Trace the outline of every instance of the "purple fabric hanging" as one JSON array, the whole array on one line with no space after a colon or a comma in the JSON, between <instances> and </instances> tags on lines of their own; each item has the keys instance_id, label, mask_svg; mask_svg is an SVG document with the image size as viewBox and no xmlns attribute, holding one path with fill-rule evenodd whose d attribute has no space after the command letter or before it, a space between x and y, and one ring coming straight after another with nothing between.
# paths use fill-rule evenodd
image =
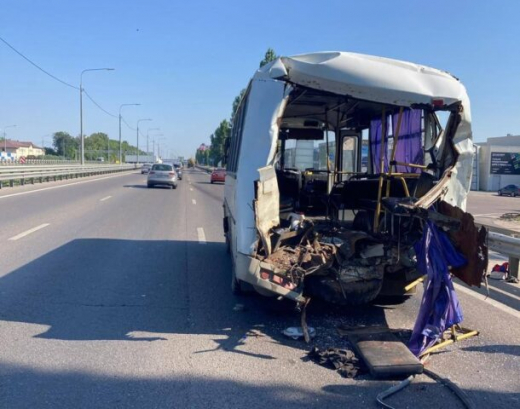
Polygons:
<instances>
[{"instance_id":1,"label":"purple fabric hanging","mask_svg":"<svg viewBox=\"0 0 520 409\"><path fill-rule=\"evenodd\" d=\"M372 173L376 174L381 173L380 167L381 163L381 152L382 130L382 119L375 119L371 121L369 138L370 142L370 156L372 159ZM388 136L389 124L388 117L386 121L386 133L384 151L384 172L388 171Z\"/></svg>"},{"instance_id":2,"label":"purple fabric hanging","mask_svg":"<svg viewBox=\"0 0 520 409\"><path fill-rule=\"evenodd\" d=\"M412 335L408 345L411 352L418 356L422 352L437 342L445 330L463 321L463 316L449 272L448 266L459 267L465 265L467 261L454 247L444 232L438 229L430 220L424 226L423 236L420 241L416 243L415 248L417 259L417 268L423 274L427 275L427 279L419 313L415 323Z\"/></svg>"},{"instance_id":3,"label":"purple fabric hanging","mask_svg":"<svg viewBox=\"0 0 520 409\"><path fill-rule=\"evenodd\" d=\"M424 165L424 156L422 144L422 135L421 128L422 110L418 109L410 109L403 112L396 150L395 161L400 162ZM396 172L415 173L420 173L422 169L401 165L397 165ZM393 135L396 135L399 114L393 114Z\"/></svg>"}]
</instances>

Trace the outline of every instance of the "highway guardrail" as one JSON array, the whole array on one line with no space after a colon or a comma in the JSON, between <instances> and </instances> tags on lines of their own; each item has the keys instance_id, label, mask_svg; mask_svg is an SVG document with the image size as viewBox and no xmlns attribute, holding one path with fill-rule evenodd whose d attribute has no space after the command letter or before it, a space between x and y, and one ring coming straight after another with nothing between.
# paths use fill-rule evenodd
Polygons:
<instances>
[{"instance_id":1,"label":"highway guardrail","mask_svg":"<svg viewBox=\"0 0 520 409\"><path fill-rule=\"evenodd\" d=\"M488 233L488 248L501 254L507 255L509 258L509 274L515 278L519 278L520 245L520 238L513 237L503 234L490 231Z\"/></svg>"},{"instance_id":2,"label":"highway guardrail","mask_svg":"<svg viewBox=\"0 0 520 409\"><path fill-rule=\"evenodd\" d=\"M30 165L23 166L19 165L13 166L4 166L0 167L0 188L7 186L24 185L28 183L34 184L36 181L41 183L45 181L53 181L65 179L76 178L87 176L92 176L98 174L105 174L132 170L137 168L134 164L112 165L101 164L73 165L48 165L44 166Z\"/></svg>"}]
</instances>

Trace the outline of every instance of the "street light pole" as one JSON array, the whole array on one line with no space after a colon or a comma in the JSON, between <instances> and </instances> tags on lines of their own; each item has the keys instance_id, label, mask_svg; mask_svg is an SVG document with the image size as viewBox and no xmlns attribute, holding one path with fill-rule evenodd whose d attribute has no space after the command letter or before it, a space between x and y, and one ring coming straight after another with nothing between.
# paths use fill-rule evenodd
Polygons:
<instances>
[{"instance_id":1,"label":"street light pole","mask_svg":"<svg viewBox=\"0 0 520 409\"><path fill-rule=\"evenodd\" d=\"M141 119L137 121L137 166L139 163L139 123L143 121L152 121L152 119L148 118L144 119Z\"/></svg>"},{"instance_id":2,"label":"street light pole","mask_svg":"<svg viewBox=\"0 0 520 409\"><path fill-rule=\"evenodd\" d=\"M147 145L146 143L147 148L146 149L148 155L149 153L149 132L155 130L160 130L160 128L149 128L147 132Z\"/></svg>"},{"instance_id":3,"label":"street light pole","mask_svg":"<svg viewBox=\"0 0 520 409\"><path fill-rule=\"evenodd\" d=\"M3 128L4 146L4 150L7 160L7 142L5 129L15 127L18 125L8 125Z\"/></svg>"},{"instance_id":4,"label":"street light pole","mask_svg":"<svg viewBox=\"0 0 520 409\"><path fill-rule=\"evenodd\" d=\"M138 103L134 103L130 104L124 104L120 105L119 110L119 164L122 164L122 139L121 126L122 116L121 111L124 106L139 106L142 104Z\"/></svg>"},{"instance_id":5,"label":"street light pole","mask_svg":"<svg viewBox=\"0 0 520 409\"><path fill-rule=\"evenodd\" d=\"M160 157L162 159L160 151L160 142L166 139L164 138L158 138L157 142L158 146L158 157Z\"/></svg>"},{"instance_id":6,"label":"street light pole","mask_svg":"<svg viewBox=\"0 0 520 409\"><path fill-rule=\"evenodd\" d=\"M84 143L83 126L83 122L82 93L83 95L82 78L84 73L90 71L111 71L115 69L111 68L97 68L95 69L86 69L81 72L80 77L80 128L81 150L81 165L84 165L85 158L84 151Z\"/></svg>"},{"instance_id":7,"label":"street light pole","mask_svg":"<svg viewBox=\"0 0 520 409\"><path fill-rule=\"evenodd\" d=\"M159 133L151 136L153 137L152 141L152 152L155 159L155 138L160 137L158 136L162 136L165 134Z\"/></svg>"}]
</instances>

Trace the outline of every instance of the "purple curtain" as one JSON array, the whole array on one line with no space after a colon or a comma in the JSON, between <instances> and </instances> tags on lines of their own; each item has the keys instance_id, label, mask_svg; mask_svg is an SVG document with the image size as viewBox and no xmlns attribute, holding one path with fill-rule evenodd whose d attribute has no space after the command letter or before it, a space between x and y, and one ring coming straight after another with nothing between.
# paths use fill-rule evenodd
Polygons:
<instances>
[{"instance_id":1,"label":"purple curtain","mask_svg":"<svg viewBox=\"0 0 520 409\"><path fill-rule=\"evenodd\" d=\"M463 321L463 316L448 268L449 266L458 267L465 265L467 261L463 256L459 254L445 233L438 228L429 220L424 226L424 230L422 238L415 246L418 270L423 274L427 275L426 283L421 305L408 346L412 353L418 355L431 346L440 338L445 330Z\"/></svg>"},{"instance_id":2,"label":"purple curtain","mask_svg":"<svg viewBox=\"0 0 520 409\"><path fill-rule=\"evenodd\" d=\"M424 156L422 144L421 119L422 115L422 110L411 109L403 112L396 150L395 161L414 164L424 164ZM397 165L396 172L415 173L420 173L422 169L401 165ZM393 135L396 134L399 114L394 114L392 119L393 125Z\"/></svg>"},{"instance_id":3,"label":"purple curtain","mask_svg":"<svg viewBox=\"0 0 520 409\"><path fill-rule=\"evenodd\" d=\"M381 153L382 131L382 119L375 119L371 121L369 138L370 142L370 156L372 160L372 173L376 174L381 172L380 168L381 162ZM386 133L384 151L384 172L388 172L388 142L389 116L386 121Z\"/></svg>"}]
</instances>

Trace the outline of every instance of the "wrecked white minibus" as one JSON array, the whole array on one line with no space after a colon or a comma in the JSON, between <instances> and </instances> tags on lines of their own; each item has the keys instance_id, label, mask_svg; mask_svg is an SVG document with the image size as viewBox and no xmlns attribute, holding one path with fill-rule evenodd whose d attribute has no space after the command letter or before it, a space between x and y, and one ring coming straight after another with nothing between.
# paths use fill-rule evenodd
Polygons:
<instances>
[{"instance_id":1,"label":"wrecked white minibus","mask_svg":"<svg viewBox=\"0 0 520 409\"><path fill-rule=\"evenodd\" d=\"M448 229L459 229L463 222L466 197L470 187L473 153L470 106L465 88L458 79L446 72L412 63L372 56L341 52L323 52L280 58L258 70L250 82L234 117L230 142L226 150L227 167L224 208L224 230L233 262L232 290L239 293L248 284L261 294L283 296L299 303L313 296L337 304L354 305L371 301L380 294L403 295L405 286L419 277L413 245L421 238L421 226L427 220L433 220ZM476 252L476 235L472 230L471 239Z\"/></svg>"}]
</instances>

